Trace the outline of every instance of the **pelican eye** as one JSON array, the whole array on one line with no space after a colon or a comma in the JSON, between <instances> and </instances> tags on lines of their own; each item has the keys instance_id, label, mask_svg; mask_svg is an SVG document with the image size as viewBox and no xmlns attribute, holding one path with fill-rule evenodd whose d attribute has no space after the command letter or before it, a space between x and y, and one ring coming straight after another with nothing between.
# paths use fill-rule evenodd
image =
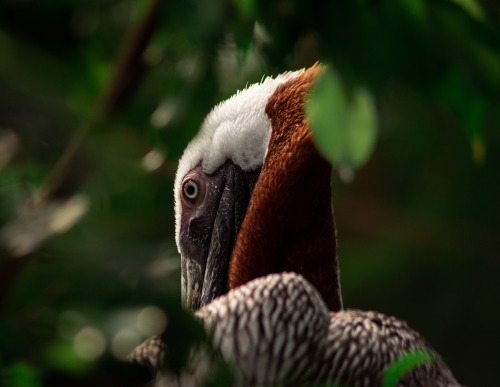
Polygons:
<instances>
[{"instance_id":1,"label":"pelican eye","mask_svg":"<svg viewBox=\"0 0 500 387\"><path fill-rule=\"evenodd\" d=\"M190 180L186 181L183 186L183 191L184 195L187 199L191 201L195 201L198 197L199 193L199 189L198 185L195 181L190 179Z\"/></svg>"},{"instance_id":2,"label":"pelican eye","mask_svg":"<svg viewBox=\"0 0 500 387\"><path fill-rule=\"evenodd\" d=\"M179 193L182 199L182 203L188 207L186 208L192 208L201 205L204 201L207 190L207 178L201 170L201 167L196 167L184 176Z\"/></svg>"}]
</instances>

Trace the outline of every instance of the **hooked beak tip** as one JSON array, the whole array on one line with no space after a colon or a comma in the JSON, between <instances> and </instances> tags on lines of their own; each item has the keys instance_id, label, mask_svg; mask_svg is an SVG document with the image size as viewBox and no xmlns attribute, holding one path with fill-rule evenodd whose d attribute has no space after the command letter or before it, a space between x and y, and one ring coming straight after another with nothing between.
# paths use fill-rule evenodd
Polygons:
<instances>
[{"instance_id":1,"label":"hooked beak tip","mask_svg":"<svg viewBox=\"0 0 500 387\"><path fill-rule=\"evenodd\" d=\"M201 286L203 279L202 271L201 267L185 256L181 256L181 269L182 273L181 284L181 301L183 308L190 310L195 310L199 308L201 295Z\"/></svg>"}]
</instances>

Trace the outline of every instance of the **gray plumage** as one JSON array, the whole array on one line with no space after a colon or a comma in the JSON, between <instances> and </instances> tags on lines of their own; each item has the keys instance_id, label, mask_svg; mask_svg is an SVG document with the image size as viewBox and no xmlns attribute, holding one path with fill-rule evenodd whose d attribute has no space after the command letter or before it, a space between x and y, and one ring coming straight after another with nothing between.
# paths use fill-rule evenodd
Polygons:
<instances>
[{"instance_id":1,"label":"gray plumage","mask_svg":"<svg viewBox=\"0 0 500 387\"><path fill-rule=\"evenodd\" d=\"M235 366L236 385L303 385L337 383L343 386L379 386L388 367L403 356L416 351L425 351L433 355L433 360L424 363L405 374L398 382L397 386L460 386L449 370L439 357L418 333L409 328L404 322L377 312L353 310L329 312L320 295L304 277L295 273L280 273L258 278L220 297L196 312L196 317L200 319L210 334L212 346L219 352L224 360ZM141 349L142 345L132 354L133 360L144 363L144 354L158 352ZM158 344L157 339L142 344L147 347ZM148 359L149 364L154 365L158 360Z\"/></svg>"}]
</instances>

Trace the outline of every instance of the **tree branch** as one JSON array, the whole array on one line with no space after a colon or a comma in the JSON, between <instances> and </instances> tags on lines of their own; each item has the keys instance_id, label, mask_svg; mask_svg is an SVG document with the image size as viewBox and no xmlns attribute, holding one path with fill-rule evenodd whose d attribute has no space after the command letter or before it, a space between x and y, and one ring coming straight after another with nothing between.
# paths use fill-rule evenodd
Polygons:
<instances>
[{"instance_id":1,"label":"tree branch","mask_svg":"<svg viewBox=\"0 0 500 387\"><path fill-rule=\"evenodd\" d=\"M77 155L85 139L96 123L106 119L124 105L133 94L144 72L143 55L148 45L157 24L159 12L161 5L161 0L151 0L149 6L144 14L137 23L124 38L123 43L118 55L112 77L99 96L88 120L81 125L71 138L61 156L47 176L40 188L38 195L30 200L23 210L35 212L40 210L53 199L58 190L63 186L71 171ZM4 305L9 293L30 257L30 254L19 257L6 250L2 249L0 263L0 310Z\"/></svg>"}]
</instances>

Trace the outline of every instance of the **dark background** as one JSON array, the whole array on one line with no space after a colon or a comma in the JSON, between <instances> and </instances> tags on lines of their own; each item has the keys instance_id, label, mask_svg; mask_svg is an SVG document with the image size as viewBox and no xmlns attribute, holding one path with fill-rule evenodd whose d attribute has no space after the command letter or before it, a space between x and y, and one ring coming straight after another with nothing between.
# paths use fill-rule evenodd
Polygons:
<instances>
[{"instance_id":1,"label":"dark background","mask_svg":"<svg viewBox=\"0 0 500 387\"><path fill-rule=\"evenodd\" d=\"M351 184L334 175L333 198L338 230L342 290L345 308L373 309L399 317L423 334L443 357L461 383L472 386L494 385L498 377L500 333L499 284L500 113L499 108L500 71L499 36L500 8L495 1L426 1L422 0L338 1L321 7L308 1L154 1L108 0L64 1L2 0L0 8L0 384L12 386L134 384L115 359L149 334L137 325L138 314L151 304L167 313L172 367L176 367L197 330L179 309L180 288L179 257L174 243L173 182L177 160L210 108L245 85L271 75L312 65L318 60L335 68L347 86L362 86L371 92L377 104L377 146L366 164L357 170ZM77 349L82 336L91 349Z\"/></svg>"}]
</instances>

